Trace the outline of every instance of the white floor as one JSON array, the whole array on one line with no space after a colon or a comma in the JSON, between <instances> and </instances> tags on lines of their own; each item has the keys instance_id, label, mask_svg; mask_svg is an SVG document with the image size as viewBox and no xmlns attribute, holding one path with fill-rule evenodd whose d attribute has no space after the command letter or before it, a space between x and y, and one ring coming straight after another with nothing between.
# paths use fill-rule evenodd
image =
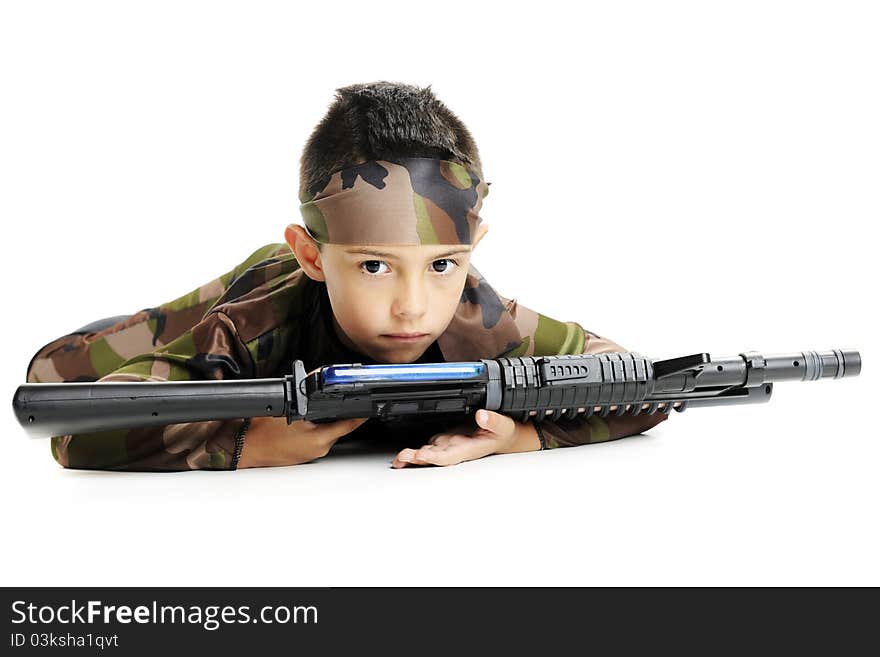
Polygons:
<instances>
[{"instance_id":1,"label":"white floor","mask_svg":"<svg viewBox=\"0 0 880 657\"><path fill-rule=\"evenodd\" d=\"M7 585L318 585L880 584L877 465L880 449L875 428L842 412L822 412L824 393L869 403L866 380L779 386L771 405L723 409L694 409L675 416L649 434L605 444L518 455L495 456L450 468L390 469L390 451L340 443L326 459L307 465L233 472L117 473L63 470L51 459L46 441L28 439L8 422L4 438L7 469L2 479L4 541L0 578Z\"/></svg>"}]
</instances>

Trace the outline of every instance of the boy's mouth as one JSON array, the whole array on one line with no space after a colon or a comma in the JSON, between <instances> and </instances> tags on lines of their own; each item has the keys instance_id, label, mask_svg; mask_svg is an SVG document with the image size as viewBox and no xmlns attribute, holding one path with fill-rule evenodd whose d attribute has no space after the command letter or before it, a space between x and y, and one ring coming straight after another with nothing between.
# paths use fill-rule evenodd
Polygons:
<instances>
[{"instance_id":1,"label":"boy's mouth","mask_svg":"<svg viewBox=\"0 0 880 657\"><path fill-rule=\"evenodd\" d=\"M391 334L382 334L382 337L393 339L402 342L419 342L429 335L426 333L395 333Z\"/></svg>"}]
</instances>

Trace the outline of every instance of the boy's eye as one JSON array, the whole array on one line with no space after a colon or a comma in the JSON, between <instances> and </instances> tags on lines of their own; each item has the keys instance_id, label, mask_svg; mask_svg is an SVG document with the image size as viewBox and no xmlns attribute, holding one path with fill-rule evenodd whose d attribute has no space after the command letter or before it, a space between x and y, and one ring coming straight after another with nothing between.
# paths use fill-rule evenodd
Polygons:
<instances>
[{"instance_id":1,"label":"boy's eye","mask_svg":"<svg viewBox=\"0 0 880 657\"><path fill-rule=\"evenodd\" d=\"M369 260L361 263L361 268L366 269L367 273L372 274L385 273L379 271L379 267L383 265L387 268L387 264L383 261L379 260Z\"/></svg>"},{"instance_id":2,"label":"boy's eye","mask_svg":"<svg viewBox=\"0 0 880 657\"><path fill-rule=\"evenodd\" d=\"M437 273L448 274L452 272L459 264L454 260L446 258L435 260L432 264L434 269ZM438 263L441 263L441 267L437 267Z\"/></svg>"}]
</instances>

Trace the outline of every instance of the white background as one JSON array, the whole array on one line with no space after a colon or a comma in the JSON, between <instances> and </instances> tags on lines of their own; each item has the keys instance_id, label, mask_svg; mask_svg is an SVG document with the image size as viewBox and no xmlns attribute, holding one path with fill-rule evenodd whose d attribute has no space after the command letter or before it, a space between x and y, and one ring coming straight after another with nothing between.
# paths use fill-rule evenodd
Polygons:
<instances>
[{"instance_id":1,"label":"white background","mask_svg":"<svg viewBox=\"0 0 880 657\"><path fill-rule=\"evenodd\" d=\"M391 470L391 452L339 450L311 465L232 472L118 473L64 470L51 458L48 441L27 439L9 409L3 416L1 578L4 585L329 585L880 584L876 417L878 180L880 175L880 22L872 3L827 2L645 3L364 3L156 2L4 2L0 13L0 214L3 224L3 395L10 401L38 347L93 320L164 303L229 269L261 244L283 240L283 226L297 220L298 157L305 140L340 86L382 79L428 85L474 132L492 189L482 214L490 229L473 262L499 292L552 317L573 321L651 357L854 347L866 362L859 379L779 384L769 405L689 410L644 435L601 445L488 458L448 468Z\"/></svg>"}]
</instances>

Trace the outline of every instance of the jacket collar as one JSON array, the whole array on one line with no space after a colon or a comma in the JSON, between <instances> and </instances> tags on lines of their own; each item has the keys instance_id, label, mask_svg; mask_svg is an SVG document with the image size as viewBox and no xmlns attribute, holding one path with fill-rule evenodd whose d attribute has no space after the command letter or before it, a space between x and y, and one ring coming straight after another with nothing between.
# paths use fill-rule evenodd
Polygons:
<instances>
[{"instance_id":1,"label":"jacket collar","mask_svg":"<svg viewBox=\"0 0 880 657\"><path fill-rule=\"evenodd\" d=\"M437 342L446 362L478 360L482 358L495 358L519 345L522 339L519 329L501 298L471 263L457 310L446 330L437 338Z\"/></svg>"}]
</instances>

